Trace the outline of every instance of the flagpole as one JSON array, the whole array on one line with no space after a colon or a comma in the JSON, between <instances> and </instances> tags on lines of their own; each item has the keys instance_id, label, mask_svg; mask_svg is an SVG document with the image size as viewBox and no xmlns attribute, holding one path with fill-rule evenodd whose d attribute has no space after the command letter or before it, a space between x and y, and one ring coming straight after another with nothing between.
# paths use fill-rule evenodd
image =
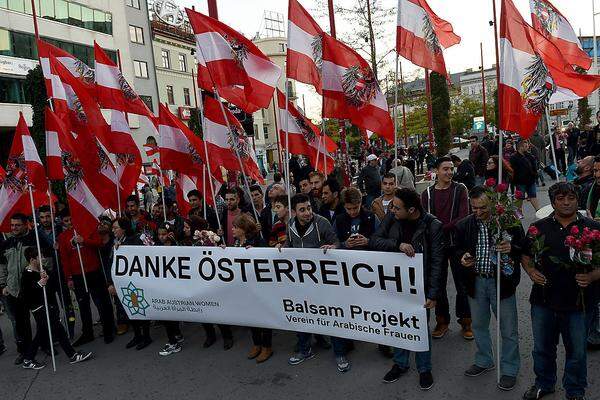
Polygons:
<instances>
[{"instance_id":1,"label":"flagpole","mask_svg":"<svg viewBox=\"0 0 600 400\"><path fill-rule=\"evenodd\" d=\"M482 89L483 112L484 128L484 134L486 135L488 134L487 125L487 117L486 96L485 75L484 70L483 51L482 42L480 42L481 69Z\"/></svg>"},{"instance_id":2,"label":"flagpole","mask_svg":"<svg viewBox=\"0 0 600 400\"><path fill-rule=\"evenodd\" d=\"M398 75L399 69L398 65L399 63L399 57L396 51L395 65L394 96L394 108L393 112L394 120L394 149L395 159L398 160L398 131L397 127L398 123L397 108L398 110Z\"/></svg>"},{"instance_id":3,"label":"flagpole","mask_svg":"<svg viewBox=\"0 0 600 400\"><path fill-rule=\"evenodd\" d=\"M404 89L404 85L402 69L402 64L403 63L399 62L400 80L402 92L402 110L403 126L403 130L405 146L408 150L408 137L406 125L406 119L405 102Z\"/></svg>"},{"instance_id":4,"label":"flagpole","mask_svg":"<svg viewBox=\"0 0 600 400\"><path fill-rule=\"evenodd\" d=\"M323 137L324 145L324 150L323 154L324 158L324 169L325 173L324 174L327 180L328 176L327 159L329 152L327 149L327 142L325 138L324 139L324 135L326 135L325 130L325 120L322 116L322 120L321 125L322 125L321 132L321 136Z\"/></svg>"},{"instance_id":5,"label":"flagpole","mask_svg":"<svg viewBox=\"0 0 600 400\"><path fill-rule=\"evenodd\" d=\"M276 135L276 141L278 152L279 169L281 170L282 168L282 149L281 147L279 135L280 135L277 120L277 114L279 110L278 103L276 104L275 100L277 96L273 96L272 102L273 104L273 108L274 120Z\"/></svg>"},{"instance_id":6,"label":"flagpole","mask_svg":"<svg viewBox=\"0 0 600 400\"><path fill-rule=\"evenodd\" d=\"M194 72L194 68L192 66L191 73L195 105L198 112L198 116L200 119L202 133L204 136L204 130L201 111L199 111L200 109L198 101L198 97L195 76ZM203 166L202 176L203 198L203 213L205 221L207 217L207 212L206 208L207 204L206 199L206 179L205 175L206 173L206 165Z\"/></svg>"},{"instance_id":7,"label":"flagpole","mask_svg":"<svg viewBox=\"0 0 600 400\"><path fill-rule=\"evenodd\" d=\"M285 125L285 157L286 179L287 187L288 205L291 210L291 184L289 164L290 163L289 150L289 110L288 87L288 80L286 75L285 86L285 108L286 112ZM291 220L291 212L288 219ZM289 33L288 36L289 39Z\"/></svg>"},{"instance_id":8,"label":"flagpole","mask_svg":"<svg viewBox=\"0 0 600 400\"><path fill-rule=\"evenodd\" d=\"M315 171L318 171L318 167L320 155L320 151L322 139L322 137L320 134L319 137L317 147L317 153L315 165Z\"/></svg>"},{"instance_id":9,"label":"flagpole","mask_svg":"<svg viewBox=\"0 0 600 400\"><path fill-rule=\"evenodd\" d=\"M427 108L428 124L429 132L428 137L430 150L433 152L434 148L433 124L432 109L432 102L430 82L430 75L429 70L425 67L425 85L427 101Z\"/></svg>"},{"instance_id":10,"label":"flagpole","mask_svg":"<svg viewBox=\"0 0 600 400\"><path fill-rule=\"evenodd\" d=\"M52 181L48 180L48 196L50 212L53 246L54 259L55 261L58 280L59 288L59 295L61 302L64 317L63 323L65 324L65 328L68 328L66 324L66 318L67 316L66 311L66 307L64 299L63 291L62 276L61 278L62 273L59 262L58 255L56 247L56 234L54 216L52 201L51 190L51 182Z\"/></svg>"},{"instance_id":11,"label":"flagpole","mask_svg":"<svg viewBox=\"0 0 600 400\"><path fill-rule=\"evenodd\" d=\"M40 241L39 237L39 233L37 229L37 220L32 188L30 183L28 184L28 188L32 212L36 242L38 253L38 258L39 266L41 273L45 272L43 266L42 261ZM48 301L47 296L46 285L42 285L43 292L44 304L45 308L47 325L48 325L48 334L49 338L50 348L52 359L53 371L56 372L56 368L54 348L51 325L49 312Z\"/></svg>"},{"instance_id":12,"label":"flagpole","mask_svg":"<svg viewBox=\"0 0 600 400\"><path fill-rule=\"evenodd\" d=\"M202 178L203 184L202 182L203 192L203 216L206 221L207 218L207 213L206 206L207 208L206 195L206 165L204 165L203 168Z\"/></svg>"},{"instance_id":13,"label":"flagpole","mask_svg":"<svg viewBox=\"0 0 600 400\"><path fill-rule=\"evenodd\" d=\"M501 288L500 284L501 280L501 253L497 251L496 292L496 320L497 324L496 329L496 340L497 350L496 354L497 376L497 383L500 383L501 375L501 335L500 331L501 327L500 315L501 305ZM496 69L497 87L500 87L500 60L499 53L498 34L496 10L496 0L492 0L494 33L496 62ZM500 126L499 121L497 121L499 140L499 154L498 177L498 183L502 183L503 177L503 134L499 127ZM498 100L498 113L500 120L502 115L501 102Z\"/></svg>"},{"instance_id":14,"label":"flagpole","mask_svg":"<svg viewBox=\"0 0 600 400\"><path fill-rule=\"evenodd\" d=\"M559 181L559 173L556 156L555 151L554 142L552 138L553 134L551 128L549 114L549 108L547 105L546 110L546 119L548 130L549 141L554 165L556 173L556 179L555 179L558 184Z\"/></svg>"}]
</instances>

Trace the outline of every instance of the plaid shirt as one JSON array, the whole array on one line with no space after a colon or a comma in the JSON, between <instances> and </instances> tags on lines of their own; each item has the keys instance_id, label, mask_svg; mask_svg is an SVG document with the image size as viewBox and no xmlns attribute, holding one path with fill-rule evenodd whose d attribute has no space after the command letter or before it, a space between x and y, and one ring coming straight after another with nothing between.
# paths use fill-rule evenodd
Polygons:
<instances>
[{"instance_id":1,"label":"plaid shirt","mask_svg":"<svg viewBox=\"0 0 600 400\"><path fill-rule=\"evenodd\" d=\"M478 221L478 231L475 257L476 261L475 265L475 269L478 274L486 276L494 276L494 270L491 258L491 245L490 237L487 225L483 221Z\"/></svg>"}]
</instances>

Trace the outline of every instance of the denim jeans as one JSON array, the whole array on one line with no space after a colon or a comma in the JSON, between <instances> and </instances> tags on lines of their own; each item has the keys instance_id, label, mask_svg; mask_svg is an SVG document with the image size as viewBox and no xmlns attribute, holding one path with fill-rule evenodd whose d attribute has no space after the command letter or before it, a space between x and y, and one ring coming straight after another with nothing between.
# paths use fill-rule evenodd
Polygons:
<instances>
[{"instance_id":1,"label":"denim jeans","mask_svg":"<svg viewBox=\"0 0 600 400\"><path fill-rule=\"evenodd\" d=\"M588 333L588 343L592 345L600 345L600 301L593 309L590 326Z\"/></svg>"},{"instance_id":2,"label":"denim jeans","mask_svg":"<svg viewBox=\"0 0 600 400\"><path fill-rule=\"evenodd\" d=\"M587 385L587 332L593 317L591 312L584 313L580 311L572 312L556 312L544 306L532 305L531 309L532 327L534 343L534 348L532 353L536 378L535 384L538 388L549 391L553 390L557 380L557 366L556 362L557 346L561 336L565 349L565 364L562 384L567 396L584 396Z\"/></svg>"},{"instance_id":3,"label":"denim jeans","mask_svg":"<svg viewBox=\"0 0 600 400\"><path fill-rule=\"evenodd\" d=\"M496 278L477 277L475 284L475 298L469 297L469 301L472 318L472 328L477 348L475 359L475 365L484 368L495 366L490 329L491 312L496 316L497 308ZM501 374L516 377L519 371L520 363L517 308L515 295L501 300L500 307L501 361Z\"/></svg>"},{"instance_id":4,"label":"denim jeans","mask_svg":"<svg viewBox=\"0 0 600 400\"><path fill-rule=\"evenodd\" d=\"M297 332L297 335L299 352L306 355L310 352L311 348L312 334L303 332ZM345 356L347 351L347 339L336 337L331 336L331 342L333 350L335 357Z\"/></svg>"},{"instance_id":5,"label":"denim jeans","mask_svg":"<svg viewBox=\"0 0 600 400\"><path fill-rule=\"evenodd\" d=\"M427 310L429 345L429 350L422 352L412 352L408 350L398 348L394 348L393 355L393 360L396 365L403 369L408 369L410 366L410 362L409 358L411 353L415 353L415 362L418 373L430 372L432 370L431 351L431 342L432 340L429 327L429 318L430 314L429 310Z\"/></svg>"}]
</instances>

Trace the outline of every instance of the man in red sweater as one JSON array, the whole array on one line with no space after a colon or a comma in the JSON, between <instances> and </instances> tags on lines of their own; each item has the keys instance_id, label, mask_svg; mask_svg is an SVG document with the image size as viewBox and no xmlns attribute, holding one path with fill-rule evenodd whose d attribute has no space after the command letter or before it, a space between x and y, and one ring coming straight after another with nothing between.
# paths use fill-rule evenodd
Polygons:
<instances>
[{"instance_id":1,"label":"man in red sweater","mask_svg":"<svg viewBox=\"0 0 600 400\"><path fill-rule=\"evenodd\" d=\"M101 266L98 250L101 244L99 236L95 235L90 238L84 238L76 233L72 226L70 213L65 209L60 215L64 229L58 238L58 248L69 287L74 290L79 307L82 326L82 335L72 344L76 347L94 340L93 323L90 301L91 297L99 313L103 327L104 339L105 343L111 343L114 339L115 323L110 298ZM81 253L81 262L78 254ZM87 291L84 283L87 283Z\"/></svg>"}]
</instances>

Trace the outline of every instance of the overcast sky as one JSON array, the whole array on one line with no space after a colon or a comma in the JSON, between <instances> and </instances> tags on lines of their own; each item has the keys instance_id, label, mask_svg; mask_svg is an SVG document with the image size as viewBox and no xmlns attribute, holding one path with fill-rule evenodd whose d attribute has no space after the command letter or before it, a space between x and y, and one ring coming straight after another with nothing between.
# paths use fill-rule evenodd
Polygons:
<instances>
[{"instance_id":1,"label":"overcast sky","mask_svg":"<svg viewBox=\"0 0 600 400\"><path fill-rule=\"evenodd\" d=\"M489 68L495 61L493 30L487 22L492 19L492 0L428 0L428 4L439 16L453 24L455 33L462 37L461 43L444 51L447 68L451 72L459 72L469 68L478 68L480 64L480 55L479 44L483 41L484 67ZM287 0L218 0L219 16L220 20L251 37L263 27L264 11L275 11L283 14L287 20ZM573 25L577 33L581 30L582 35L591 35L593 27L592 16L592 0L552 0L552 2ZM389 39L377 44L380 49L393 48L395 41L395 17L389 24ZM194 4L198 11L207 13L206 0L175 0L180 4L189 7ZM409 80L422 70L401 58L403 70ZM512 0L529 23L530 21L529 0ZM337 16L336 26L339 37L352 29L352 25ZM305 8L316 15L321 13L316 8L317 0L299 0ZM310 98L307 105L309 117L316 117L318 99ZM384 7L396 8L397 0L379 0ZM322 28L329 33L329 22L324 18L316 18ZM357 0L334 0L335 4L350 6ZM498 23L501 0L497 0ZM596 0L597 11L600 11L600 0ZM310 93L304 88L300 88L299 92ZM390 68L393 68L393 58L390 58Z\"/></svg>"}]
</instances>

